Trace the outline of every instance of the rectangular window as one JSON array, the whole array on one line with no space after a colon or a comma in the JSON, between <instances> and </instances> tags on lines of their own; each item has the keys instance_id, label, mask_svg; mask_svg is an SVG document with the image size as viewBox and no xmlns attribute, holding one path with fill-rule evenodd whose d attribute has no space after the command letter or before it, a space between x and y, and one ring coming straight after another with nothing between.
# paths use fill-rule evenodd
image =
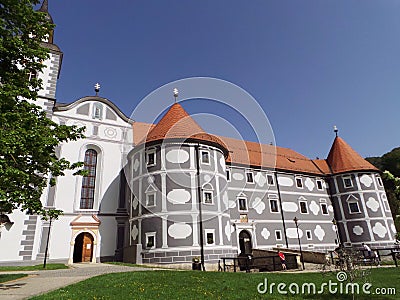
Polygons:
<instances>
[{"instance_id":1,"label":"rectangular window","mask_svg":"<svg viewBox=\"0 0 400 300\"><path fill-rule=\"evenodd\" d=\"M303 184L302 179L301 177L297 177L295 178L296 182L296 186L299 188L303 188Z\"/></svg>"},{"instance_id":2,"label":"rectangular window","mask_svg":"<svg viewBox=\"0 0 400 300\"><path fill-rule=\"evenodd\" d=\"M279 212L278 205L278 201L275 199L271 199L269 200L270 202L270 211L273 212Z\"/></svg>"},{"instance_id":3,"label":"rectangular window","mask_svg":"<svg viewBox=\"0 0 400 300\"><path fill-rule=\"evenodd\" d=\"M307 240L312 240L312 234L311 230L306 230L306 234Z\"/></svg>"},{"instance_id":4,"label":"rectangular window","mask_svg":"<svg viewBox=\"0 0 400 300\"><path fill-rule=\"evenodd\" d=\"M231 173L230 169L226 169L226 174L227 182L230 182L231 180Z\"/></svg>"},{"instance_id":5,"label":"rectangular window","mask_svg":"<svg viewBox=\"0 0 400 300\"><path fill-rule=\"evenodd\" d=\"M92 117L93 119L97 119L101 120L102 118L103 110L103 106L99 103L95 103L93 106L93 113Z\"/></svg>"},{"instance_id":6,"label":"rectangular window","mask_svg":"<svg viewBox=\"0 0 400 300\"><path fill-rule=\"evenodd\" d=\"M205 191L203 194L203 200L204 204L213 204L213 196L211 191Z\"/></svg>"},{"instance_id":7,"label":"rectangular window","mask_svg":"<svg viewBox=\"0 0 400 300\"><path fill-rule=\"evenodd\" d=\"M267 174L267 181L268 185L274 185L274 178L272 174Z\"/></svg>"},{"instance_id":8,"label":"rectangular window","mask_svg":"<svg viewBox=\"0 0 400 300\"><path fill-rule=\"evenodd\" d=\"M352 184L351 176L344 176L342 177L343 183L345 188L349 188L353 187L353 182Z\"/></svg>"},{"instance_id":9,"label":"rectangular window","mask_svg":"<svg viewBox=\"0 0 400 300\"><path fill-rule=\"evenodd\" d=\"M390 212L390 208L389 204L387 200L383 200L383 203L384 209L386 212Z\"/></svg>"},{"instance_id":10,"label":"rectangular window","mask_svg":"<svg viewBox=\"0 0 400 300\"><path fill-rule=\"evenodd\" d=\"M327 204L325 203L320 203L321 210L323 215L328 215L328 213Z\"/></svg>"},{"instance_id":11,"label":"rectangular window","mask_svg":"<svg viewBox=\"0 0 400 300\"><path fill-rule=\"evenodd\" d=\"M317 185L317 189L319 190L323 190L323 184L322 180L318 180L316 181Z\"/></svg>"},{"instance_id":12,"label":"rectangular window","mask_svg":"<svg viewBox=\"0 0 400 300\"><path fill-rule=\"evenodd\" d=\"M215 245L215 230L213 229L206 229L205 232L206 241L206 245Z\"/></svg>"},{"instance_id":13,"label":"rectangular window","mask_svg":"<svg viewBox=\"0 0 400 300\"><path fill-rule=\"evenodd\" d=\"M154 249L156 245L156 235L155 237L156 233L155 232L145 233L146 239L146 249Z\"/></svg>"},{"instance_id":14,"label":"rectangular window","mask_svg":"<svg viewBox=\"0 0 400 300\"><path fill-rule=\"evenodd\" d=\"M275 233L276 240L282 240L281 230L280 232L280 230L276 230Z\"/></svg>"},{"instance_id":15,"label":"rectangular window","mask_svg":"<svg viewBox=\"0 0 400 300\"><path fill-rule=\"evenodd\" d=\"M300 208L300 212L304 214L307 214L308 213L307 202L305 201L301 201L299 202Z\"/></svg>"},{"instance_id":16,"label":"rectangular window","mask_svg":"<svg viewBox=\"0 0 400 300\"><path fill-rule=\"evenodd\" d=\"M208 165L210 164L210 160L209 153L208 151L201 151L201 162L202 164L206 164Z\"/></svg>"},{"instance_id":17,"label":"rectangular window","mask_svg":"<svg viewBox=\"0 0 400 300\"><path fill-rule=\"evenodd\" d=\"M147 166L154 166L156 164L156 160L155 151L153 150L146 153L146 162Z\"/></svg>"},{"instance_id":18,"label":"rectangular window","mask_svg":"<svg viewBox=\"0 0 400 300\"><path fill-rule=\"evenodd\" d=\"M383 185L382 181L380 177L377 177L378 186L380 187L384 186Z\"/></svg>"},{"instance_id":19,"label":"rectangular window","mask_svg":"<svg viewBox=\"0 0 400 300\"><path fill-rule=\"evenodd\" d=\"M246 172L246 182L249 183L254 183L254 179L253 174L252 172Z\"/></svg>"},{"instance_id":20,"label":"rectangular window","mask_svg":"<svg viewBox=\"0 0 400 300\"><path fill-rule=\"evenodd\" d=\"M356 213L360 213L358 202L352 201L353 202L348 202L349 210L351 214Z\"/></svg>"},{"instance_id":21,"label":"rectangular window","mask_svg":"<svg viewBox=\"0 0 400 300\"><path fill-rule=\"evenodd\" d=\"M247 211L247 199L245 198L238 198L238 205L239 211Z\"/></svg>"},{"instance_id":22,"label":"rectangular window","mask_svg":"<svg viewBox=\"0 0 400 300\"><path fill-rule=\"evenodd\" d=\"M146 194L146 205L147 207L151 207L156 205L156 200L155 193L151 193L153 194Z\"/></svg>"}]
</instances>

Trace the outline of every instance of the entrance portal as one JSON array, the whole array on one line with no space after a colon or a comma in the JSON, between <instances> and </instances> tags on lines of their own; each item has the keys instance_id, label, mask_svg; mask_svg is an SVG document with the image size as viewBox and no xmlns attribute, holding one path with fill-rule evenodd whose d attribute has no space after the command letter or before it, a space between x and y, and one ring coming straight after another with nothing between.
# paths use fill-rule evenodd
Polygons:
<instances>
[{"instance_id":1,"label":"entrance portal","mask_svg":"<svg viewBox=\"0 0 400 300\"><path fill-rule=\"evenodd\" d=\"M251 234L246 230L242 230L239 234L239 238L240 254L250 254L252 253L252 249Z\"/></svg>"},{"instance_id":2,"label":"entrance portal","mask_svg":"<svg viewBox=\"0 0 400 300\"><path fill-rule=\"evenodd\" d=\"M74 251L73 256L73 261L74 263L83 262L90 262L92 261L93 249L93 236L87 232L83 232L78 235L75 239Z\"/></svg>"}]
</instances>

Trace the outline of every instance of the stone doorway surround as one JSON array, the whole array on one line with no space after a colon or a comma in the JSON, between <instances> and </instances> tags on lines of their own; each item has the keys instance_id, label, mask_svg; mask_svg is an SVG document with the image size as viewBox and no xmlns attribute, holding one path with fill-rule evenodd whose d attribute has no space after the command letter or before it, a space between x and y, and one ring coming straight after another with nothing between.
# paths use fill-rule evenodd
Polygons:
<instances>
[{"instance_id":1,"label":"stone doorway surround","mask_svg":"<svg viewBox=\"0 0 400 300\"><path fill-rule=\"evenodd\" d=\"M74 250L75 242L78 235L82 233L86 233L90 234L93 238L92 255L91 263L96 263L96 258L98 250L99 240L99 227L101 222L96 215L85 215L79 214L75 219L71 221L70 225L72 230L70 246L70 252L69 257L68 264L73 264Z\"/></svg>"}]
</instances>

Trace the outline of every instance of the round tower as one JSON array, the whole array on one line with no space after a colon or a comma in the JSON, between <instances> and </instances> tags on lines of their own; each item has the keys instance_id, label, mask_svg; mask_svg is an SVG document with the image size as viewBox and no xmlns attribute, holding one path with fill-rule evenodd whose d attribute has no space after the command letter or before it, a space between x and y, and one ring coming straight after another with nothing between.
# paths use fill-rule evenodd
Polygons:
<instances>
[{"instance_id":1,"label":"round tower","mask_svg":"<svg viewBox=\"0 0 400 300\"><path fill-rule=\"evenodd\" d=\"M380 171L364 159L341 138L337 136L329 153L327 160L332 172L330 183L331 194L340 237L342 245L347 246L360 246L363 242L374 248L384 247L393 244L396 231L384 187L380 175Z\"/></svg>"},{"instance_id":2,"label":"round tower","mask_svg":"<svg viewBox=\"0 0 400 300\"><path fill-rule=\"evenodd\" d=\"M142 259L142 263L190 263L196 258L207 263L217 263L219 258L232 253L232 248L230 240L231 229L229 212L223 198L227 183L225 167L225 162L228 152L222 141L218 138L205 132L188 114L179 103L174 103L160 121L150 129L145 138L131 152L128 158L132 173L131 184L132 191L130 221L130 245L134 245L138 260Z\"/></svg>"}]
</instances>

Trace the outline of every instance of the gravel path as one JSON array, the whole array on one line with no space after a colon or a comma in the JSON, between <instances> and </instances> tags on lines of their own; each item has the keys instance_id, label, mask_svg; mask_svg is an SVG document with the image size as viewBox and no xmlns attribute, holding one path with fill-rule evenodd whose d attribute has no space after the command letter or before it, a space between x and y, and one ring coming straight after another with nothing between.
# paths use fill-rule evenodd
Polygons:
<instances>
[{"instance_id":1,"label":"gravel path","mask_svg":"<svg viewBox=\"0 0 400 300\"><path fill-rule=\"evenodd\" d=\"M95 264L85 263L83 264L74 264L71 269L40 271L26 271L2 272L5 274L18 273L29 274L29 276L6 283L0 283L0 300L7 299L26 299L30 297L48 292L101 274L124 272L137 271L149 271L154 270L149 268L131 267L106 264Z\"/></svg>"}]
</instances>

